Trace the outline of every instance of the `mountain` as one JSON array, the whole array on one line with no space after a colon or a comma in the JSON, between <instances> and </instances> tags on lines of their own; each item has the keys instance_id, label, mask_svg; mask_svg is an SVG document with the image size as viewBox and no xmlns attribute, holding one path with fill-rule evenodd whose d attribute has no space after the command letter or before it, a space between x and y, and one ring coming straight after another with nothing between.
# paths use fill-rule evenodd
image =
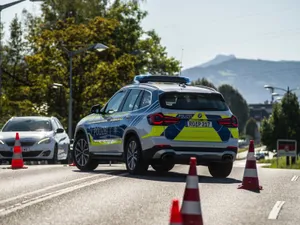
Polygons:
<instances>
[{"instance_id":1,"label":"mountain","mask_svg":"<svg viewBox=\"0 0 300 225\"><path fill-rule=\"evenodd\" d=\"M233 55L225 55L219 54L221 55L218 55L213 59L207 62L202 64L199 66L197 67L201 67L204 68L210 66L219 64L225 62L229 60L237 58Z\"/></svg>"},{"instance_id":2,"label":"mountain","mask_svg":"<svg viewBox=\"0 0 300 225\"><path fill-rule=\"evenodd\" d=\"M230 84L242 94L249 104L252 103L262 103L267 100L271 101L271 95L269 91L264 88L265 84L286 89L289 85L290 89L300 87L300 61L275 61L247 59L240 59L232 55L228 56L220 55L207 63L183 70L181 74L184 76L188 77L193 81L203 77L212 82L215 86L219 86L223 84ZM279 90L275 90L275 93L284 94L284 91ZM300 98L300 91L298 91L299 96Z\"/></svg>"}]
</instances>

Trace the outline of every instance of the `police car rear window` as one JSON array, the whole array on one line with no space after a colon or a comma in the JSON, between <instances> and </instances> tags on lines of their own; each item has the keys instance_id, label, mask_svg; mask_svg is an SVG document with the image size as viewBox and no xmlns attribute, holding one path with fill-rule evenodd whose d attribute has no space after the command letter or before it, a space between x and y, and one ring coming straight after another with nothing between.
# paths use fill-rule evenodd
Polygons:
<instances>
[{"instance_id":1,"label":"police car rear window","mask_svg":"<svg viewBox=\"0 0 300 225\"><path fill-rule=\"evenodd\" d=\"M215 93L187 93L169 92L165 92L167 93L163 93L160 97L160 104L162 108L174 109L183 110L196 110L217 111L227 111L228 107L223 98L222 95Z\"/></svg>"}]
</instances>

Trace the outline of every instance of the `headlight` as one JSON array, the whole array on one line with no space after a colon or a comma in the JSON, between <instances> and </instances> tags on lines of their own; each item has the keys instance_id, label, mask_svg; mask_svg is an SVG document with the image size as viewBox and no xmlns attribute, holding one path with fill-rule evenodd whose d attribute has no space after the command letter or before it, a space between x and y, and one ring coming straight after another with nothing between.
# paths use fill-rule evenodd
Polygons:
<instances>
[{"instance_id":1,"label":"headlight","mask_svg":"<svg viewBox=\"0 0 300 225\"><path fill-rule=\"evenodd\" d=\"M50 138L45 138L41 140L37 143L40 144L48 144L52 141L51 140Z\"/></svg>"},{"instance_id":2,"label":"headlight","mask_svg":"<svg viewBox=\"0 0 300 225\"><path fill-rule=\"evenodd\" d=\"M4 142L0 140L0 145L4 145Z\"/></svg>"}]
</instances>

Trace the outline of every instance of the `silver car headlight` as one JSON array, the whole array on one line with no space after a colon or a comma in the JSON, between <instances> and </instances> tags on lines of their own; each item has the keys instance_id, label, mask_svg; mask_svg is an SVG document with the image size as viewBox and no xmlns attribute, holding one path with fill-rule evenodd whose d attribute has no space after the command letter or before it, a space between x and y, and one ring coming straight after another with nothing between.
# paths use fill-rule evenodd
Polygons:
<instances>
[{"instance_id":1,"label":"silver car headlight","mask_svg":"<svg viewBox=\"0 0 300 225\"><path fill-rule=\"evenodd\" d=\"M0 145L4 145L4 143L1 139L0 141Z\"/></svg>"},{"instance_id":2,"label":"silver car headlight","mask_svg":"<svg viewBox=\"0 0 300 225\"><path fill-rule=\"evenodd\" d=\"M47 144L51 143L51 139L48 137L49 138L45 138L39 141L38 144Z\"/></svg>"}]
</instances>

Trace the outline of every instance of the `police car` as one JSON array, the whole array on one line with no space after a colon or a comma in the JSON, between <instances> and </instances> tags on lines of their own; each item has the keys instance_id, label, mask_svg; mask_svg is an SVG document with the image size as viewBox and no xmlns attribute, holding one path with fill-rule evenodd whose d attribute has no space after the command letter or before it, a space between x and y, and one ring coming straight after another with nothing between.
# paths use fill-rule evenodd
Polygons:
<instances>
[{"instance_id":1,"label":"police car","mask_svg":"<svg viewBox=\"0 0 300 225\"><path fill-rule=\"evenodd\" d=\"M82 119L76 126L73 153L73 158L77 168L83 171L90 171L96 169L101 160L124 161L129 174L140 174L146 171L150 165L158 172L166 172L171 170L175 164L188 164L190 157L196 157L198 164L208 166L210 173L213 177L227 177L231 173L233 162L236 158L238 147L238 121L229 108L221 94L214 89L204 86L191 86L189 79L185 77L169 76L139 75L135 77L133 83L118 90L104 106L96 105L92 107L91 114Z\"/></svg>"}]
</instances>

